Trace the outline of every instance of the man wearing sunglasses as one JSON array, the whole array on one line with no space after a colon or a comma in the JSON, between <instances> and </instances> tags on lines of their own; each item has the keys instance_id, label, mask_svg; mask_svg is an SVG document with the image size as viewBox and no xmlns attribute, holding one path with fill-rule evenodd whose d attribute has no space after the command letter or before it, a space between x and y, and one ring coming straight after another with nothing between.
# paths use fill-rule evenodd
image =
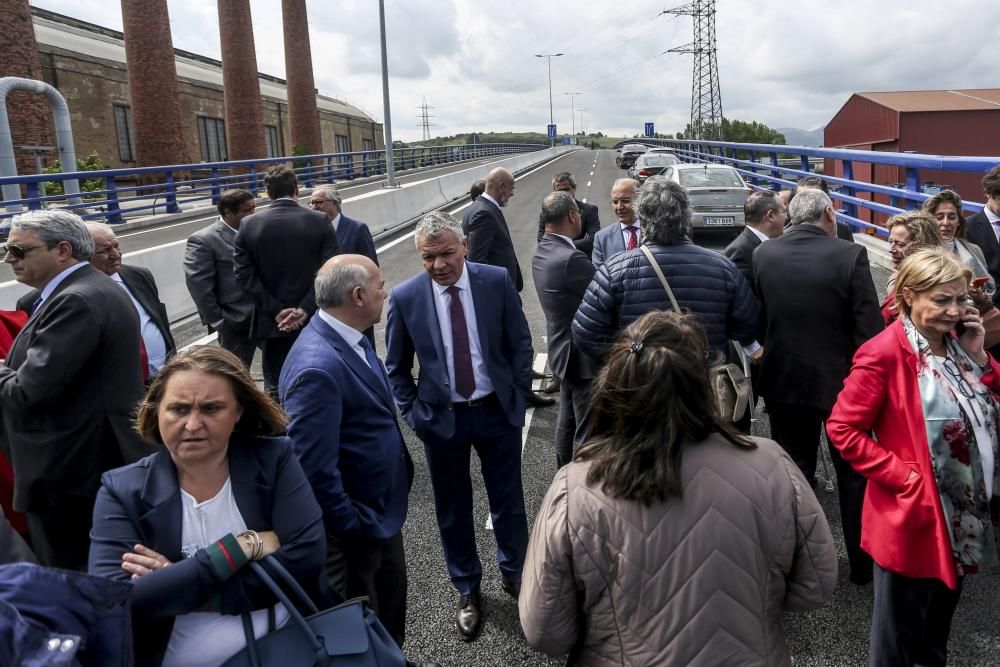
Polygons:
<instances>
[{"instance_id":1,"label":"man wearing sunglasses","mask_svg":"<svg viewBox=\"0 0 1000 667\"><path fill-rule=\"evenodd\" d=\"M139 319L127 293L89 263L94 251L94 241L80 217L64 211L33 211L14 218L4 257L18 281L36 289L17 304L31 316L14 341L5 362L0 365L0 413L15 478L14 507L26 515L32 547L43 565L76 570L86 569L93 504L103 471L134 461L152 452L131 427L131 414L142 397Z\"/></svg>"}]
</instances>

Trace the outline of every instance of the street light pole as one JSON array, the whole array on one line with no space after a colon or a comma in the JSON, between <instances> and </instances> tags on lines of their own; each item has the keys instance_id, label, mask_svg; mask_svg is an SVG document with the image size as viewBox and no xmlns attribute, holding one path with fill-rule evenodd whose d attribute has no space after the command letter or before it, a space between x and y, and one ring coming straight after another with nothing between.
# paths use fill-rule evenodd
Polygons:
<instances>
[{"instance_id":1,"label":"street light pole","mask_svg":"<svg viewBox=\"0 0 1000 667\"><path fill-rule=\"evenodd\" d=\"M584 112L590 111L587 109L580 108L582 109L578 110L581 114L581 130L585 135Z\"/></svg>"},{"instance_id":2,"label":"street light pole","mask_svg":"<svg viewBox=\"0 0 1000 667\"><path fill-rule=\"evenodd\" d=\"M573 136L576 137L575 126L575 110L574 108L575 96L582 93L576 92L566 92L562 94L571 96L571 113L573 132Z\"/></svg>"},{"instance_id":3,"label":"street light pole","mask_svg":"<svg viewBox=\"0 0 1000 667\"><path fill-rule=\"evenodd\" d=\"M393 141L391 127L390 107L388 78L384 0L379 0L382 78L384 115L384 125L387 187L397 187L394 172Z\"/></svg>"},{"instance_id":4,"label":"street light pole","mask_svg":"<svg viewBox=\"0 0 1000 667\"><path fill-rule=\"evenodd\" d=\"M547 58L548 68L549 100L550 102L550 121L549 126L554 124L552 93L551 70L551 57L558 57L563 55L563 53L557 53L555 54L535 54L535 57L543 58ZM554 146L554 136L550 141L550 146Z\"/></svg>"}]
</instances>

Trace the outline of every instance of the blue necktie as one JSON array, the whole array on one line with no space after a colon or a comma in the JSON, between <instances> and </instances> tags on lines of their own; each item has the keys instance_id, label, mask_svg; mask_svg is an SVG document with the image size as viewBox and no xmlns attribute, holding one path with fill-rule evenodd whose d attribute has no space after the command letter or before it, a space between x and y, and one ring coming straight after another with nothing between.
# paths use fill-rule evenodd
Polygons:
<instances>
[{"instance_id":1,"label":"blue necktie","mask_svg":"<svg viewBox=\"0 0 1000 667\"><path fill-rule=\"evenodd\" d=\"M363 336L361 339L360 344L365 353L366 359L372 370L376 375L387 390L389 389L388 379L384 368L375 351L367 337Z\"/></svg>"}]
</instances>

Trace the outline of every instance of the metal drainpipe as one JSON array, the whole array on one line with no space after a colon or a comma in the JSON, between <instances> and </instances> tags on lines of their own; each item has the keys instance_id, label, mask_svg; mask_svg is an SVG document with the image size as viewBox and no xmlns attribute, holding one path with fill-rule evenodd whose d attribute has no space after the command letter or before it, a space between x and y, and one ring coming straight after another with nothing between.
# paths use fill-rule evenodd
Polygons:
<instances>
[{"instance_id":1,"label":"metal drainpipe","mask_svg":"<svg viewBox=\"0 0 1000 667\"><path fill-rule=\"evenodd\" d=\"M42 94L47 98L52 108L56 133L56 138L63 172L76 171L76 159L68 106L64 98L57 89L45 82L17 77L2 77L0 81L0 177L18 176L9 120L6 109L6 99L9 92L22 91ZM64 191L70 204L81 204L79 182L75 179L64 180ZM4 201L10 201L21 199L20 188L16 183L2 187ZM6 206L9 212L20 212L21 205Z\"/></svg>"}]
</instances>

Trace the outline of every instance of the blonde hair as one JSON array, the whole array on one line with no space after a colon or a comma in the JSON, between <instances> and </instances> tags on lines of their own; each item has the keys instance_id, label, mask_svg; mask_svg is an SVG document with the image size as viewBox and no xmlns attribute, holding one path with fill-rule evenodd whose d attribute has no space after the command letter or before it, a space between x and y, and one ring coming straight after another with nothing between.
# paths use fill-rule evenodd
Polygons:
<instances>
[{"instance_id":1,"label":"blonde hair","mask_svg":"<svg viewBox=\"0 0 1000 667\"><path fill-rule=\"evenodd\" d=\"M909 290L913 293L922 293L942 284L962 278L967 283L971 282L973 275L971 270L951 252L943 248L926 248L906 257L900 265L895 284L895 305L898 312L909 315L911 309L904 299L904 290Z\"/></svg>"},{"instance_id":2,"label":"blonde hair","mask_svg":"<svg viewBox=\"0 0 1000 667\"><path fill-rule=\"evenodd\" d=\"M910 249L915 250L931 247L937 247L943 245L943 240L935 218L928 212L921 210L911 210L890 217L885 227L891 232L895 226L904 226L909 233L911 241Z\"/></svg>"}]
</instances>

